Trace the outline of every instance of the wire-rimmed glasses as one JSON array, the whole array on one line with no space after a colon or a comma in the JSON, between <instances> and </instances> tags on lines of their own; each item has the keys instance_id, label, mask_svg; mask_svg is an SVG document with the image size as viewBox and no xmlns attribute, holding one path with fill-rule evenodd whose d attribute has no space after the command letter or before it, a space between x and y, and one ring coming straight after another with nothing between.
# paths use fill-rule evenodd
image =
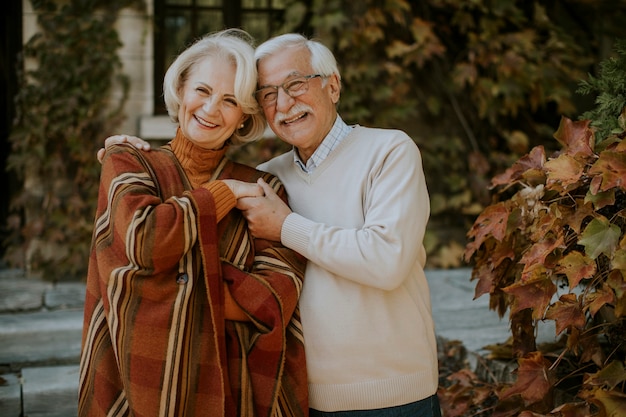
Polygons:
<instances>
[{"instance_id":1,"label":"wire-rimmed glasses","mask_svg":"<svg viewBox=\"0 0 626 417\"><path fill-rule=\"evenodd\" d=\"M288 80L279 85L271 85L265 86L255 92L255 96L260 105L264 107L270 106L275 104L278 96L278 90L282 87L286 94L293 98L301 95L308 91L308 81L317 77L325 77L321 74L312 74L310 75L302 76Z\"/></svg>"}]
</instances>

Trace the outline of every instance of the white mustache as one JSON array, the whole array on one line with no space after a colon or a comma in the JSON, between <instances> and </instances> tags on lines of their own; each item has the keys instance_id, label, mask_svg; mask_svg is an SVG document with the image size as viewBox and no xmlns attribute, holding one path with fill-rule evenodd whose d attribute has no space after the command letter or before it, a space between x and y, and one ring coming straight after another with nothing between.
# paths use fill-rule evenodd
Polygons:
<instances>
[{"instance_id":1,"label":"white mustache","mask_svg":"<svg viewBox=\"0 0 626 417\"><path fill-rule=\"evenodd\" d=\"M301 103L296 103L289 111L288 113L277 112L274 117L274 124L279 124L286 120L290 119L300 113L309 112L313 112L312 108L308 105Z\"/></svg>"}]
</instances>

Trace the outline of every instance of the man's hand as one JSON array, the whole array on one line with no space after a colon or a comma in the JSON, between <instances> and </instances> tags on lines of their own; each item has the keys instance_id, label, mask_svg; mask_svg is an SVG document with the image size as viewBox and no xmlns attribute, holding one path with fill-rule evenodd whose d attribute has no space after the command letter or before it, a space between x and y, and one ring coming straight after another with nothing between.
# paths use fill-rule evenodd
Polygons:
<instances>
[{"instance_id":1,"label":"man's hand","mask_svg":"<svg viewBox=\"0 0 626 417\"><path fill-rule=\"evenodd\" d=\"M262 188L265 195L264 197L247 197L238 199L237 208L241 210L248 222L249 229L254 237L281 242L281 231L284 220L292 211L275 192L263 179L259 179L257 183Z\"/></svg>"},{"instance_id":2,"label":"man's hand","mask_svg":"<svg viewBox=\"0 0 626 417\"><path fill-rule=\"evenodd\" d=\"M237 199L248 197L260 197L264 196L264 191L262 187L256 183L252 183L229 179L225 179L221 181L223 181L231 190Z\"/></svg>"},{"instance_id":3,"label":"man's hand","mask_svg":"<svg viewBox=\"0 0 626 417\"><path fill-rule=\"evenodd\" d=\"M129 143L133 145L137 148L148 152L151 148L150 144L139 137L126 135L114 135L107 138L105 142L104 148L99 149L97 153L97 160L101 163L105 153L106 148L116 144Z\"/></svg>"}]
</instances>

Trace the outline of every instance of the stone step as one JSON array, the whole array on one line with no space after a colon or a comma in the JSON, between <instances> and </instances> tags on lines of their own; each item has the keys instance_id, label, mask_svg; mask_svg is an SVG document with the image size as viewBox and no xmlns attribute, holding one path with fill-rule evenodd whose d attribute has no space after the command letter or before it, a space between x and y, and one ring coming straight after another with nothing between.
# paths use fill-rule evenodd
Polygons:
<instances>
[{"instance_id":1,"label":"stone step","mask_svg":"<svg viewBox=\"0 0 626 417\"><path fill-rule=\"evenodd\" d=\"M26 366L41 366L53 364L78 364L82 332L83 314L83 309L66 309L62 310L30 312L17 314L0 314L0 365L14 369L20 369Z\"/></svg>"},{"instance_id":2,"label":"stone step","mask_svg":"<svg viewBox=\"0 0 626 417\"><path fill-rule=\"evenodd\" d=\"M55 366L24 368L21 371L21 379L14 374L6 374L0 375L0 416L7 417L69 417L77 415L79 365L65 365L63 366Z\"/></svg>"}]
</instances>

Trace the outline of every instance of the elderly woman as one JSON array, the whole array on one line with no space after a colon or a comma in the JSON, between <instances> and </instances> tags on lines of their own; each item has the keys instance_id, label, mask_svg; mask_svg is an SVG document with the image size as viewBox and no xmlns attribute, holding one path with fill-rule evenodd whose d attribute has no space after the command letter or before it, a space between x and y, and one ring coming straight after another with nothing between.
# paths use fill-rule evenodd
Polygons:
<instances>
[{"instance_id":1,"label":"elderly woman","mask_svg":"<svg viewBox=\"0 0 626 417\"><path fill-rule=\"evenodd\" d=\"M241 214L235 207L239 197L262 195L263 191L254 181L262 177L287 200L281 183L273 176L233 162L224 157L229 145L258 139L265 127L253 94L256 87L256 70L249 35L242 31L232 30L206 36L184 51L169 68L164 81L164 95L169 114L178 125L176 136L165 146L145 153L128 144L109 146L102 162L102 172L88 273L80 371L79 416L305 416L308 412L305 362L297 304L302 286L305 258L275 242L252 238Z\"/></svg>"}]
</instances>

